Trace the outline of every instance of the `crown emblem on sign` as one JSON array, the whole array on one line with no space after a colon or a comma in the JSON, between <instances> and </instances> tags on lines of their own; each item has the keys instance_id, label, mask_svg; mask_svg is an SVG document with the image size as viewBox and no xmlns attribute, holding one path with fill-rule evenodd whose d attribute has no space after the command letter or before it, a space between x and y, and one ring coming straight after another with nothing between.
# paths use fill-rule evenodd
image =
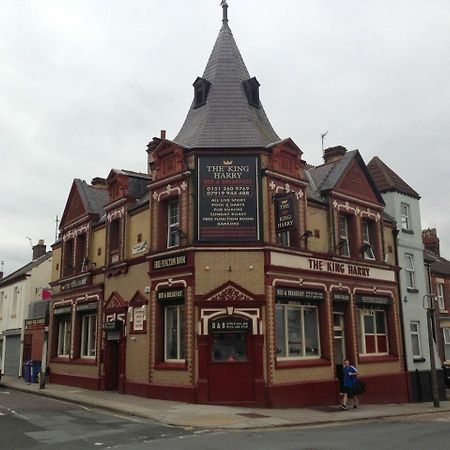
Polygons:
<instances>
[{"instance_id":1,"label":"crown emblem on sign","mask_svg":"<svg viewBox=\"0 0 450 450\"><path fill-rule=\"evenodd\" d=\"M231 160L224 160L223 163L225 166L231 166L233 163L233 161Z\"/></svg>"}]
</instances>

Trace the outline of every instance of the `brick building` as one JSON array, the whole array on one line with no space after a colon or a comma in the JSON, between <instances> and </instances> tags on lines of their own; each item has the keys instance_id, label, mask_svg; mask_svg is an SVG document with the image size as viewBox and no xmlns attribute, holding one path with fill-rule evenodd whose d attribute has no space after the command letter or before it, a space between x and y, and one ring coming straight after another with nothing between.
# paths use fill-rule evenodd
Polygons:
<instances>
[{"instance_id":1,"label":"brick building","mask_svg":"<svg viewBox=\"0 0 450 450\"><path fill-rule=\"evenodd\" d=\"M202 77L195 79L193 101L180 132L170 141L163 132L147 145L149 176L113 171L107 181L107 191L75 181L61 225L61 240L53 249L62 264L55 270L54 287L60 289L52 308L52 381L101 389L115 389L142 396L206 403L225 403L282 406L332 404L338 402L340 366L344 355L356 363L368 383L367 402L401 402L408 398L400 328L397 274L395 263L394 221L384 213L384 203L358 151L348 151L342 146L325 149L323 166L309 167L302 158L302 150L289 138L281 140L272 127L259 99L259 81L249 75L228 24L227 5L223 1L223 24ZM83 328L90 326L96 349L84 356ZM145 240L142 253L134 255L132 250ZM139 194L131 195L130 186L137 182ZM63 272L71 265L77 272ZM96 316L85 325L86 316Z\"/></svg>"}]
</instances>

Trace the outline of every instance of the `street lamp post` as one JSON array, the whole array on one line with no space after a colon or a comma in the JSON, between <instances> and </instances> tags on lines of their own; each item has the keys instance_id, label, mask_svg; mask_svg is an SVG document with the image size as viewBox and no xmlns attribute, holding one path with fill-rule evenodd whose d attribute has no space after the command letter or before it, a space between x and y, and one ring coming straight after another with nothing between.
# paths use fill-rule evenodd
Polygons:
<instances>
[{"instance_id":1,"label":"street lamp post","mask_svg":"<svg viewBox=\"0 0 450 450\"><path fill-rule=\"evenodd\" d=\"M434 306L434 302L436 295L432 294L425 294L424 297L424 306L427 310L427 316L428 338L430 359L431 375L431 385L433 402L435 407L440 407L436 367L433 337Z\"/></svg>"}]
</instances>

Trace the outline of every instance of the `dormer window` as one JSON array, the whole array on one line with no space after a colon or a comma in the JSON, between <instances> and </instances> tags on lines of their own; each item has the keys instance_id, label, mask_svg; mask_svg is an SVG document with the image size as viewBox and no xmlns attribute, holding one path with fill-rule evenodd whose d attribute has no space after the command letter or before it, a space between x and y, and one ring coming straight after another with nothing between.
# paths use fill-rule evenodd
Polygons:
<instances>
[{"instance_id":1,"label":"dormer window","mask_svg":"<svg viewBox=\"0 0 450 450\"><path fill-rule=\"evenodd\" d=\"M205 104L207 99L208 92L211 84L208 80L198 77L193 84L194 88L194 103L193 108L197 108Z\"/></svg>"},{"instance_id":2,"label":"dormer window","mask_svg":"<svg viewBox=\"0 0 450 450\"><path fill-rule=\"evenodd\" d=\"M249 104L254 107L258 108L260 107L259 92L260 83L256 80L256 76L248 80L244 81L243 82L244 89L246 93Z\"/></svg>"}]
</instances>

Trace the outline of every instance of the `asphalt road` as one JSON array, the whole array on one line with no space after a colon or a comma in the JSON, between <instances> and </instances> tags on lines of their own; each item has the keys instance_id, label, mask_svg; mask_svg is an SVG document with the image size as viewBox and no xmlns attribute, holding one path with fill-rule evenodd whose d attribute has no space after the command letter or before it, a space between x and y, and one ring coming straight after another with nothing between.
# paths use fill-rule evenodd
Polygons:
<instances>
[{"instance_id":1,"label":"asphalt road","mask_svg":"<svg viewBox=\"0 0 450 450\"><path fill-rule=\"evenodd\" d=\"M450 450L450 412L358 423L351 424L303 428L298 427L281 429L227 431L215 430L198 430L170 427L142 419L117 415L35 395L0 388L0 449L10 450L43 449L79 450L83 449L156 450L317 450Z\"/></svg>"}]
</instances>

